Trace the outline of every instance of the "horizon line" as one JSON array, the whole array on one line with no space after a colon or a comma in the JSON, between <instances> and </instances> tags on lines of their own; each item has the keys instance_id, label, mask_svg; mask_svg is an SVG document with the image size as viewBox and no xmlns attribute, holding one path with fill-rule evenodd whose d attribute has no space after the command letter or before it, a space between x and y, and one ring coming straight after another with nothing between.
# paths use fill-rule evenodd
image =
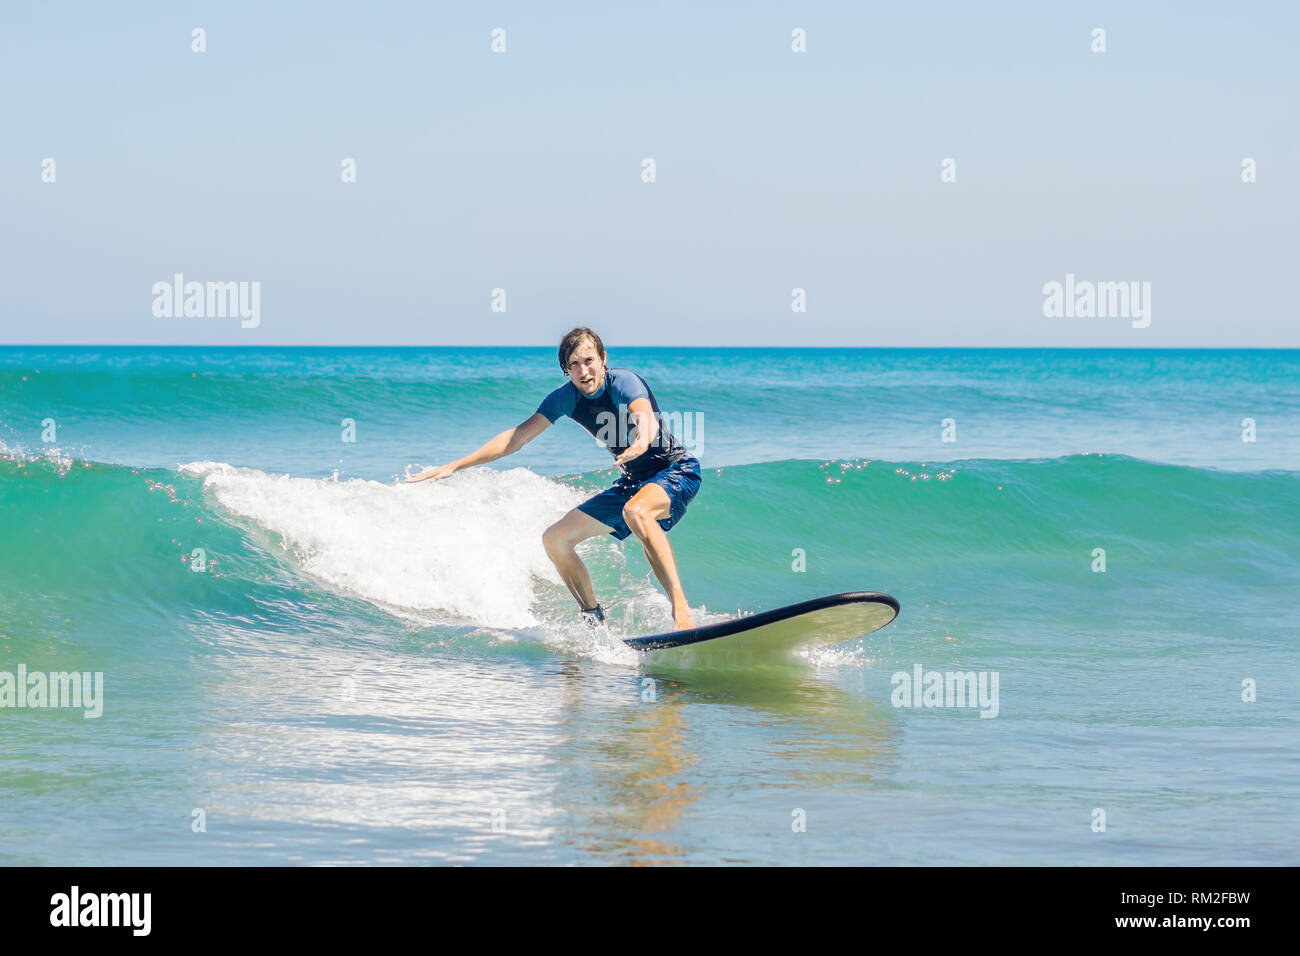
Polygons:
<instances>
[{"instance_id":1,"label":"horizon line","mask_svg":"<svg viewBox=\"0 0 1300 956\"><path fill-rule=\"evenodd\" d=\"M1138 352L1163 351L1300 351L1300 345L1290 346L1285 345L1237 346L1230 347L1197 345L1103 346L1056 345L992 346L929 346L907 345L874 346L862 345L657 345L623 344L612 346L607 345L606 349L717 350L724 349L739 350L782 349L786 350L933 351L1129 351ZM0 343L0 349L45 348L266 349L556 349L556 344L528 345L440 344L316 344L294 343L273 344L187 343Z\"/></svg>"}]
</instances>

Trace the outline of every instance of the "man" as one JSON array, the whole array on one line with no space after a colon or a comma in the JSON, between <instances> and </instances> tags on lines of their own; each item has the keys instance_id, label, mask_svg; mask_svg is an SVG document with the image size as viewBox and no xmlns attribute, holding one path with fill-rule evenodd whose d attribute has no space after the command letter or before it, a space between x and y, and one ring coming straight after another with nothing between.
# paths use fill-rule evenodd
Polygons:
<instances>
[{"instance_id":1,"label":"man","mask_svg":"<svg viewBox=\"0 0 1300 956\"><path fill-rule=\"evenodd\" d=\"M587 328L577 328L566 334L559 347L557 359L570 380L549 394L529 419L495 437L477 451L455 462L407 478L407 482L444 479L460 469L492 461L517 451L565 414L570 416L606 445L623 473L611 487L578 506L546 530L543 539L546 551L576 601L585 620L593 627L605 620L603 607L596 601L591 578L575 549L581 541L607 532L620 541L635 533L659 582L671 600L676 630L694 626L666 533L680 520L701 485L700 464L667 429L652 391L641 377L628 369L606 367L606 351L598 334Z\"/></svg>"}]
</instances>

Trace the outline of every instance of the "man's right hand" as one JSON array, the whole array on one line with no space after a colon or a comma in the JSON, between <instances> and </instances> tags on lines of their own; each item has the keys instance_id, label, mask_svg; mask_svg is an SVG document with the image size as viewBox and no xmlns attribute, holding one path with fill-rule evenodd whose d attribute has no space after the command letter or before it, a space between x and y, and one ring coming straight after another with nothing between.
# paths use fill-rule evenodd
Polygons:
<instances>
[{"instance_id":1,"label":"man's right hand","mask_svg":"<svg viewBox=\"0 0 1300 956\"><path fill-rule=\"evenodd\" d=\"M406 476L405 483L413 483L428 480L440 480L446 478L455 473L457 467L449 464L433 468L415 475Z\"/></svg>"}]
</instances>

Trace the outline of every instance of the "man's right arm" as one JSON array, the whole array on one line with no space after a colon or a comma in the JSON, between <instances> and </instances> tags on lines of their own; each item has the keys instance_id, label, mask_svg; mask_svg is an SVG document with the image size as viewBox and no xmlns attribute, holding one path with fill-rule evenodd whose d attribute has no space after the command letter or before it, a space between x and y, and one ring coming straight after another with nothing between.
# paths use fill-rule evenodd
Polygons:
<instances>
[{"instance_id":1,"label":"man's right arm","mask_svg":"<svg viewBox=\"0 0 1300 956\"><path fill-rule=\"evenodd\" d=\"M416 482L428 479L438 480L448 477L456 471L495 460L517 451L547 428L552 422L543 414L537 411L530 418L518 425L499 434L473 453L456 461L407 478L407 482Z\"/></svg>"}]
</instances>

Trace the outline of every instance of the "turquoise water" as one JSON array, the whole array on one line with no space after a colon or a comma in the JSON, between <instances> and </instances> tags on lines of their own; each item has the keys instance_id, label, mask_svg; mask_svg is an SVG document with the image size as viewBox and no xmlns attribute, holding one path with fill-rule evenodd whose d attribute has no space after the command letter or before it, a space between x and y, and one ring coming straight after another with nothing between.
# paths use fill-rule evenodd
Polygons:
<instances>
[{"instance_id":1,"label":"turquoise water","mask_svg":"<svg viewBox=\"0 0 1300 956\"><path fill-rule=\"evenodd\" d=\"M561 421L517 455L436 484L400 485L403 470L453 460L526 417L560 380L552 349L114 349L0 348L0 672L103 672L102 717L73 708L0 707L0 860L7 863L675 863L1296 864L1300 842L1300 665L1300 353L1283 351L617 350L610 362L640 371L665 409L689 416L705 476L701 492L671 537L687 594L701 623L841 590L884 589L902 601L901 617L886 630L788 667L712 672L648 671L616 638L670 627L670 615L637 543L591 542L582 549L611 618L611 636L586 632L539 544L544 527L613 478L608 455L572 422ZM997 717L966 707L896 708L893 674L927 671L998 674Z\"/></svg>"}]
</instances>

